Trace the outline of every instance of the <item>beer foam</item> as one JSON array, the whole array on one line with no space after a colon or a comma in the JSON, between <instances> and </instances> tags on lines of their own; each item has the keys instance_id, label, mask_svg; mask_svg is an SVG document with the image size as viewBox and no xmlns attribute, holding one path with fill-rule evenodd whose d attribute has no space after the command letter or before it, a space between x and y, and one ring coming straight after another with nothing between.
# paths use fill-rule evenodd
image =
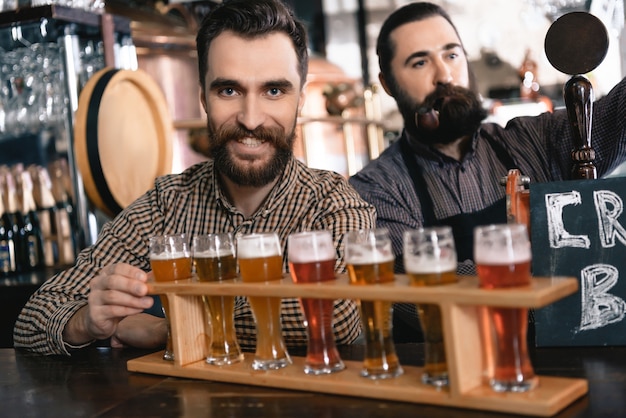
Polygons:
<instances>
[{"instance_id":1,"label":"beer foam","mask_svg":"<svg viewBox=\"0 0 626 418\"><path fill-rule=\"evenodd\" d=\"M497 248L492 248L487 251L476 251L475 258L475 264L503 265L513 263L519 263L529 261L531 260L531 251L530 246L521 246L516 248L514 253L510 252L505 247Z\"/></svg>"},{"instance_id":2,"label":"beer foam","mask_svg":"<svg viewBox=\"0 0 626 418\"><path fill-rule=\"evenodd\" d=\"M237 258L254 258L276 256L281 256L281 251L280 244L277 238L267 235L257 234L241 236L237 243Z\"/></svg>"},{"instance_id":3,"label":"beer foam","mask_svg":"<svg viewBox=\"0 0 626 418\"><path fill-rule=\"evenodd\" d=\"M376 251L371 251L373 252L355 254L351 254L350 259L346 259L346 263L356 265L360 265L380 263L394 261L394 255L391 253L384 253Z\"/></svg>"},{"instance_id":4,"label":"beer foam","mask_svg":"<svg viewBox=\"0 0 626 418\"><path fill-rule=\"evenodd\" d=\"M289 260L296 263L305 263L309 262L322 261L331 259L335 260L335 252L334 247L321 246L323 247L318 247L310 248L309 251L301 251L290 249L289 256Z\"/></svg>"},{"instance_id":5,"label":"beer foam","mask_svg":"<svg viewBox=\"0 0 626 418\"><path fill-rule=\"evenodd\" d=\"M288 239L288 257L291 262L300 263L314 262L335 259L336 255L336 249L334 245L331 232L324 230L318 230L314 231L308 231L291 234Z\"/></svg>"},{"instance_id":6,"label":"beer foam","mask_svg":"<svg viewBox=\"0 0 626 418\"><path fill-rule=\"evenodd\" d=\"M189 257L189 256L188 252L182 251L178 251L180 252L163 252L155 254L150 254L150 259L153 260L169 260Z\"/></svg>"},{"instance_id":7,"label":"beer foam","mask_svg":"<svg viewBox=\"0 0 626 418\"><path fill-rule=\"evenodd\" d=\"M194 257L203 258L212 258L223 257L231 255L233 255L233 252L229 249L223 249L219 250L211 249L212 250L196 251L194 253Z\"/></svg>"},{"instance_id":8,"label":"beer foam","mask_svg":"<svg viewBox=\"0 0 626 418\"><path fill-rule=\"evenodd\" d=\"M405 257L404 262L405 269L407 273L438 273L450 271L456 271L457 264L455 260L446 259L446 260L435 261L431 259L417 258L409 258Z\"/></svg>"}]
</instances>

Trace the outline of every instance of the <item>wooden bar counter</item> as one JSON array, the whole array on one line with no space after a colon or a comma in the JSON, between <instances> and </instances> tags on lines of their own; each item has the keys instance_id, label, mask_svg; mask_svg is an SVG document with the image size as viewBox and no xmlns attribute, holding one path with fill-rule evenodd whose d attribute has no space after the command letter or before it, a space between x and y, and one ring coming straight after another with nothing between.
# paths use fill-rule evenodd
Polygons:
<instances>
[{"instance_id":1,"label":"wooden bar counter","mask_svg":"<svg viewBox=\"0 0 626 418\"><path fill-rule=\"evenodd\" d=\"M0 349L0 417L198 417L312 418L443 417L466 418L485 417L494 418L516 416L493 412L410 403L389 401L251 386L132 372L127 370L127 361L147 355L150 351L93 347L75 352L71 357L45 357L11 349ZM554 416L561 418L588 417L622 417L626 410L626 347L600 347L596 348L544 348L531 350L531 355L537 374L587 379L589 386L588 393ZM397 349L402 364L419 366L423 364L423 346L419 344L398 344ZM361 360L363 355L363 345L340 347L341 356L347 360ZM296 355L305 353L291 352Z\"/></svg>"},{"instance_id":2,"label":"wooden bar counter","mask_svg":"<svg viewBox=\"0 0 626 418\"><path fill-rule=\"evenodd\" d=\"M162 351L151 352L93 347L77 351L71 358L39 356L9 349L0 352L0 365L2 372L0 398L5 412L16 411L16 416L123 416L310 417L447 416L462 417L522 415L549 416L620 416L626 403L622 400L626 382L626 348L544 348L531 350L532 361L540 380L537 389L524 393L495 393L484 382L478 306L543 307L577 290L577 281L571 278L534 278L527 287L487 291L478 288L476 278L466 277L454 284L433 288L408 287L406 277L399 275L393 283L382 285L352 286L342 277L330 285L294 285L287 277L282 281L250 285L237 280L227 283L199 283L193 280L152 284L152 293L168 295L176 360L172 362L162 360ZM357 344L339 348L348 368L342 372L326 376L307 376L302 373L301 362L306 350L290 350L295 364L284 369L264 372L251 370L249 366L250 352L243 363L221 367L207 365L204 361L208 328L204 320L201 298L204 294L288 297L348 298L438 304L441 308L451 386L442 391L420 383L424 347L419 344L398 344L397 350L406 374L395 379L374 381L358 376L365 347Z\"/></svg>"}]
</instances>

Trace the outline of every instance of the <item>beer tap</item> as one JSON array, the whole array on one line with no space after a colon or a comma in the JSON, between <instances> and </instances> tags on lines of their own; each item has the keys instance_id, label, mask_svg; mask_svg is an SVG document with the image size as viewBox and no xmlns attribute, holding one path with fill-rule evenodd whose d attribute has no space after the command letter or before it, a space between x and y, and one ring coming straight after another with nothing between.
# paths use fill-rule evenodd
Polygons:
<instances>
[{"instance_id":1,"label":"beer tap","mask_svg":"<svg viewBox=\"0 0 626 418\"><path fill-rule=\"evenodd\" d=\"M594 98L592 85L588 79L581 75L575 75L567 81L564 87L564 98L571 128L573 133L574 145L571 155L572 161L574 162L571 173L573 179L597 179L597 171L594 163L595 159L595 152L591 145L591 134L593 102Z\"/></svg>"},{"instance_id":2,"label":"beer tap","mask_svg":"<svg viewBox=\"0 0 626 418\"><path fill-rule=\"evenodd\" d=\"M548 59L555 69L573 76L565 83L563 94L569 122L573 135L573 148L571 154L572 162L571 179L597 179L597 172L595 164L595 153L591 142L592 114L594 97L592 84L583 74L590 72L598 66L604 59L608 50L608 33L602 22L596 17L586 12L571 12L560 17L550 26L545 39L545 51Z\"/></svg>"}]
</instances>

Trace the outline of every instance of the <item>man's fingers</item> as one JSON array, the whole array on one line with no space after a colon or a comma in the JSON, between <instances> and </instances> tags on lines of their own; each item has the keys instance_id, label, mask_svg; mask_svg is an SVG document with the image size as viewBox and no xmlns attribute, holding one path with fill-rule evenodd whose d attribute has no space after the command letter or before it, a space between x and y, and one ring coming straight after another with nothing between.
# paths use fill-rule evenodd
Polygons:
<instances>
[{"instance_id":1,"label":"man's fingers","mask_svg":"<svg viewBox=\"0 0 626 418\"><path fill-rule=\"evenodd\" d=\"M92 291L97 290L115 290L139 297L146 295L148 290L145 283L147 279L147 274L138 268L125 264L117 264L104 267L96 278L92 282Z\"/></svg>"},{"instance_id":2,"label":"man's fingers","mask_svg":"<svg viewBox=\"0 0 626 418\"><path fill-rule=\"evenodd\" d=\"M145 296L145 291L139 292L131 292L115 289L108 289L90 293L89 299L91 303L104 306L116 306L134 308L143 310L151 307L154 301L153 297ZM135 287L131 283L130 288Z\"/></svg>"}]
</instances>

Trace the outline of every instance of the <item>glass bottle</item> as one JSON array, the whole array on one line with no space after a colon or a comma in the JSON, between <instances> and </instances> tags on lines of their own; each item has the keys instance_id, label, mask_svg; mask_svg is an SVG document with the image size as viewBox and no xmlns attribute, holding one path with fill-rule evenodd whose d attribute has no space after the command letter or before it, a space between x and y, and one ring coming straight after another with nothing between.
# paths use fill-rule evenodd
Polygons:
<instances>
[{"instance_id":1,"label":"glass bottle","mask_svg":"<svg viewBox=\"0 0 626 418\"><path fill-rule=\"evenodd\" d=\"M62 159L49 164L49 172L51 180L51 190L55 201L57 220L57 229L59 252L59 260L62 265L70 265L74 263L76 254L76 230L75 213L71 198L66 187L67 183L66 175L63 170L62 163Z\"/></svg>"},{"instance_id":2,"label":"glass bottle","mask_svg":"<svg viewBox=\"0 0 626 418\"><path fill-rule=\"evenodd\" d=\"M57 211L54 198L52 194L50 177L47 169L41 166L33 165L28 168L33 182L33 195L37 209L37 215L39 219L39 226L42 234L43 244L44 265L49 267L54 266L59 264L59 250L56 221L57 217Z\"/></svg>"},{"instance_id":3,"label":"glass bottle","mask_svg":"<svg viewBox=\"0 0 626 418\"><path fill-rule=\"evenodd\" d=\"M17 263L15 249L15 245L12 226L8 217L5 211L4 200L5 200L3 187L0 187L0 275L5 276L17 272Z\"/></svg>"},{"instance_id":4,"label":"glass bottle","mask_svg":"<svg viewBox=\"0 0 626 418\"><path fill-rule=\"evenodd\" d=\"M22 214L18 207L18 198L15 179L12 173L10 171L4 173L4 178L6 198L5 214L9 221L11 228L14 241L16 258L16 271L21 272L27 270L24 260L26 252L24 237L22 236L23 220Z\"/></svg>"},{"instance_id":5,"label":"glass bottle","mask_svg":"<svg viewBox=\"0 0 626 418\"><path fill-rule=\"evenodd\" d=\"M34 270L43 267L44 263L43 244L43 238L33 194L33 183L29 171L23 170L20 174L21 179L20 183L21 191L19 195L21 199L21 206L22 224L20 227L20 234L23 240L24 252L22 259L23 265L25 270Z\"/></svg>"}]
</instances>

